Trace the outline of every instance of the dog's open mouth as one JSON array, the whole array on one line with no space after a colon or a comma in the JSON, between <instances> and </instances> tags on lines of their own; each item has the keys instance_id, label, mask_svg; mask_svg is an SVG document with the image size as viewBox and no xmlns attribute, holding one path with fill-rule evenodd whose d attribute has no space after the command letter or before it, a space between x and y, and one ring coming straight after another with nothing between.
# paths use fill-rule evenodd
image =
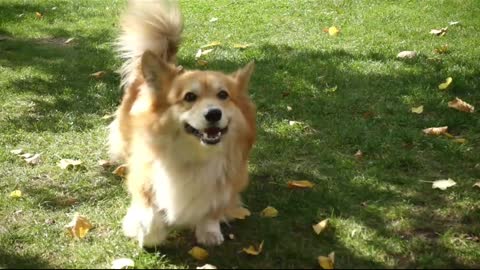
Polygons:
<instances>
[{"instance_id":1,"label":"dog's open mouth","mask_svg":"<svg viewBox=\"0 0 480 270\"><path fill-rule=\"evenodd\" d=\"M187 123L185 123L185 130L186 132L195 136L199 138L201 142L205 143L206 144L213 145L219 143L223 135L227 132L228 128L228 126L222 129L217 127L209 127L201 131L197 129L196 129Z\"/></svg>"}]
</instances>

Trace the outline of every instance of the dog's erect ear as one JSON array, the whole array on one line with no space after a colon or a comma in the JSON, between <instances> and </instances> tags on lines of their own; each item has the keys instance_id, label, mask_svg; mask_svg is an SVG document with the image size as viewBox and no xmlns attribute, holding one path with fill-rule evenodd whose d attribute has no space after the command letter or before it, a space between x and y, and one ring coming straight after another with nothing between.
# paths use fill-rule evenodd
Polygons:
<instances>
[{"instance_id":1,"label":"dog's erect ear","mask_svg":"<svg viewBox=\"0 0 480 270\"><path fill-rule=\"evenodd\" d=\"M153 52L146 50L142 56L141 61L141 71L147 85L151 87L154 91L163 90L162 86L168 85L174 78L178 72L176 68L155 55Z\"/></svg>"},{"instance_id":2,"label":"dog's erect ear","mask_svg":"<svg viewBox=\"0 0 480 270\"><path fill-rule=\"evenodd\" d=\"M250 79L255 67L255 63L252 61L247 64L247 65L240 69L236 71L233 75L237 83L237 86L240 92L247 92L248 90Z\"/></svg>"}]
</instances>

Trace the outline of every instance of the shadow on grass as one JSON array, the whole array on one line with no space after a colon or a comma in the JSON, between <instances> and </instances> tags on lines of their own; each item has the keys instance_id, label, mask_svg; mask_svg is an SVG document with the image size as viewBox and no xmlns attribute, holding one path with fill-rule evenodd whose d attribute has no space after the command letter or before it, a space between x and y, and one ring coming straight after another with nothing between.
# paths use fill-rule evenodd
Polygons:
<instances>
[{"instance_id":1,"label":"shadow on grass","mask_svg":"<svg viewBox=\"0 0 480 270\"><path fill-rule=\"evenodd\" d=\"M45 261L37 256L27 256L29 255L24 256L16 254L10 254L5 251L0 249L0 268L5 269L45 269L52 268L49 263Z\"/></svg>"}]
</instances>

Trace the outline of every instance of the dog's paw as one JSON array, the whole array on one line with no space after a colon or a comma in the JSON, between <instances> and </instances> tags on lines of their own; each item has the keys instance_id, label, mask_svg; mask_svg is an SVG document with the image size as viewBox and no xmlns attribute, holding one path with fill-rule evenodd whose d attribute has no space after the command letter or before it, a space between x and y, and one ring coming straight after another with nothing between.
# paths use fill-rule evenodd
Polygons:
<instances>
[{"instance_id":1,"label":"dog's paw","mask_svg":"<svg viewBox=\"0 0 480 270\"><path fill-rule=\"evenodd\" d=\"M198 243L206 246L213 246L222 244L224 241L224 237L221 231L219 222L217 220L216 222L212 221L208 221L199 225L197 225L195 233L196 234L196 238Z\"/></svg>"}]
</instances>

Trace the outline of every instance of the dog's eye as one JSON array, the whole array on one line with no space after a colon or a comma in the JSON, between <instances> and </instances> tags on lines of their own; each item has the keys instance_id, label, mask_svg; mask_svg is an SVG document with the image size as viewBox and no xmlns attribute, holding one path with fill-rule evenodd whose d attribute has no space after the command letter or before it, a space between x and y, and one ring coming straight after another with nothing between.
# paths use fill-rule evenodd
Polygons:
<instances>
[{"instance_id":1,"label":"dog's eye","mask_svg":"<svg viewBox=\"0 0 480 270\"><path fill-rule=\"evenodd\" d=\"M221 90L217 95L218 98L222 100L226 100L229 96L227 92L225 90Z\"/></svg>"},{"instance_id":2,"label":"dog's eye","mask_svg":"<svg viewBox=\"0 0 480 270\"><path fill-rule=\"evenodd\" d=\"M193 102L197 99L197 95L191 92L189 92L185 94L184 99L185 101L189 102Z\"/></svg>"}]
</instances>

